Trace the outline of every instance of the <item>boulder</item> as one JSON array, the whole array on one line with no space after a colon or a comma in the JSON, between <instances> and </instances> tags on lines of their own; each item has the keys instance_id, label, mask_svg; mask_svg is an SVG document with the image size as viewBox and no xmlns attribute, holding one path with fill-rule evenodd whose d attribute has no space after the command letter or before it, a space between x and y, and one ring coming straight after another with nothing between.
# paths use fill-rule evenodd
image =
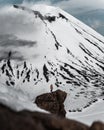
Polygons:
<instances>
[{"instance_id":1,"label":"boulder","mask_svg":"<svg viewBox=\"0 0 104 130\"><path fill-rule=\"evenodd\" d=\"M16 112L12 110L11 111L8 107L1 105L0 106L0 130L89 130L89 127L88 126L76 121L67 119L60 117L59 117L56 115L49 114L38 112L34 112L26 111Z\"/></svg>"},{"instance_id":2,"label":"boulder","mask_svg":"<svg viewBox=\"0 0 104 130\"><path fill-rule=\"evenodd\" d=\"M5 106L1 105L0 106L0 130L44 130L42 126L42 124L40 124L33 120L34 119L30 116L32 115L27 112L16 112L11 110Z\"/></svg>"},{"instance_id":3,"label":"boulder","mask_svg":"<svg viewBox=\"0 0 104 130\"><path fill-rule=\"evenodd\" d=\"M56 114L60 116L65 116L66 112L64 108L64 104L63 104L65 100L67 95L66 92L59 90L56 91L51 93L47 93L40 95L36 98L35 102L38 106L39 107L46 110L51 112L52 113Z\"/></svg>"},{"instance_id":4,"label":"boulder","mask_svg":"<svg viewBox=\"0 0 104 130\"><path fill-rule=\"evenodd\" d=\"M104 123L100 122L94 122L91 127L90 130L104 130Z\"/></svg>"},{"instance_id":5,"label":"boulder","mask_svg":"<svg viewBox=\"0 0 104 130\"><path fill-rule=\"evenodd\" d=\"M34 112L26 111L26 110L18 112L14 111L7 107L1 104L0 105L0 130L104 130L104 124L101 122L94 122L91 127L88 126L84 124L74 120L67 119L63 117L57 116L58 115L44 113L38 112Z\"/></svg>"}]
</instances>

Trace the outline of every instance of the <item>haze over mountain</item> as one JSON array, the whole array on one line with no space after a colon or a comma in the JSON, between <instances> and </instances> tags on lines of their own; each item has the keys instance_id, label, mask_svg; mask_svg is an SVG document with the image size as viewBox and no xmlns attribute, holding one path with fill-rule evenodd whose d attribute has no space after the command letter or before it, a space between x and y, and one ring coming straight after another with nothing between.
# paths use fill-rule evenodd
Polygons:
<instances>
[{"instance_id":1,"label":"haze over mountain","mask_svg":"<svg viewBox=\"0 0 104 130\"><path fill-rule=\"evenodd\" d=\"M29 4L31 3L38 4L36 3L41 4L51 5L54 6L59 7L68 12L72 15L84 22L86 24L90 26L95 30L101 34L104 35L104 17L103 19L104 11L104 1L102 0L98 0L100 1L94 0L90 1L90 0L85 1L81 0L7 0L3 1L5 0L0 0L0 4L1 6L9 4L25 4L23 3L27 4L25 3Z\"/></svg>"}]
</instances>

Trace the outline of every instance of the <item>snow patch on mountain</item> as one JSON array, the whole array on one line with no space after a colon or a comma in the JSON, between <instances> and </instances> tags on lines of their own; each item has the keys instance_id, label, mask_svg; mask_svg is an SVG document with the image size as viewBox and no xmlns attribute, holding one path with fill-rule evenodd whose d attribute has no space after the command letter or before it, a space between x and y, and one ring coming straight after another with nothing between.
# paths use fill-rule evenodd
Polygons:
<instances>
[{"instance_id":1,"label":"snow patch on mountain","mask_svg":"<svg viewBox=\"0 0 104 130\"><path fill-rule=\"evenodd\" d=\"M103 110L104 106L104 102L101 101L103 100L99 100L98 102L94 104L90 107L84 110L82 111L84 112L75 112L77 113L74 112L70 113L68 112L66 116L68 118L74 119L87 124L90 125L95 121L100 121L104 122L104 108Z\"/></svg>"},{"instance_id":2,"label":"snow patch on mountain","mask_svg":"<svg viewBox=\"0 0 104 130\"><path fill-rule=\"evenodd\" d=\"M99 34L72 16L68 14L62 10L58 8L42 5L35 5L30 7L30 8L22 6L15 5L7 10L1 10L0 15L0 25L1 29L0 34L0 83L2 88L6 86L8 88L12 89L12 88L23 92L29 99L31 101L35 100L36 96L42 93L51 91L49 87L52 83L55 91L57 88L67 92L67 98L65 102L65 107L66 111L82 111L82 110L98 100L99 98L103 99L104 97L104 63L104 37Z\"/></svg>"}]
</instances>

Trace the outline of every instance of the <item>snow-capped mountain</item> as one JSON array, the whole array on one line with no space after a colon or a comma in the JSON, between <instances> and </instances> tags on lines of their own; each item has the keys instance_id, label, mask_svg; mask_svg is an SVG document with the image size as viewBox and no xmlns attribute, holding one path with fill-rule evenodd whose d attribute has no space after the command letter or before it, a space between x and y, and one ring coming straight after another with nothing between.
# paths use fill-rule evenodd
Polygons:
<instances>
[{"instance_id":1,"label":"snow-capped mountain","mask_svg":"<svg viewBox=\"0 0 104 130\"><path fill-rule=\"evenodd\" d=\"M31 100L34 100L36 96L42 93L50 91L50 84L53 84L54 90L61 89L67 92L67 98L65 102L65 110L79 110L85 108L93 102L100 98L104 98L104 37L99 34L72 16L65 12L59 8L52 7L43 5L36 5L29 8L23 6L15 5L9 8L7 12L3 10L1 12L4 12L3 16L0 12L1 17L1 23L6 22L4 27L1 26L0 41L0 83L1 87L13 88L23 92L28 95ZM7 17L3 18L4 13Z\"/></svg>"}]
</instances>

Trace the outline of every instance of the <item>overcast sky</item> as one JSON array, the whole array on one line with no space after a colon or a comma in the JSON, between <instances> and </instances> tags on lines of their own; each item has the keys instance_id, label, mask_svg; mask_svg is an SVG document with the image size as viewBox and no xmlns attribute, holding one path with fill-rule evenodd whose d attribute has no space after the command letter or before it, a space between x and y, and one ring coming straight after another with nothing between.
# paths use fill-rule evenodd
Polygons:
<instances>
[{"instance_id":1,"label":"overcast sky","mask_svg":"<svg viewBox=\"0 0 104 130\"><path fill-rule=\"evenodd\" d=\"M104 0L70 0L66 1L62 1L57 3L57 5L58 5L63 8L68 10L69 8L69 10L79 8L79 9L82 8L86 10L91 9L104 9Z\"/></svg>"},{"instance_id":2,"label":"overcast sky","mask_svg":"<svg viewBox=\"0 0 104 130\"><path fill-rule=\"evenodd\" d=\"M70 11L76 13L78 13L85 10L100 9L104 9L104 0L0 0L0 4L5 3L11 3L9 4L16 3L22 3L24 1L34 2L37 3L44 3L46 4L58 6L65 10ZM75 12L78 11L80 12Z\"/></svg>"},{"instance_id":3,"label":"overcast sky","mask_svg":"<svg viewBox=\"0 0 104 130\"><path fill-rule=\"evenodd\" d=\"M32 1L40 3L45 3L50 4L54 5L53 4L62 8L66 10L69 10L79 8L80 9L81 8L86 10L93 9L104 9L104 0L29 0L27 1Z\"/></svg>"}]
</instances>

